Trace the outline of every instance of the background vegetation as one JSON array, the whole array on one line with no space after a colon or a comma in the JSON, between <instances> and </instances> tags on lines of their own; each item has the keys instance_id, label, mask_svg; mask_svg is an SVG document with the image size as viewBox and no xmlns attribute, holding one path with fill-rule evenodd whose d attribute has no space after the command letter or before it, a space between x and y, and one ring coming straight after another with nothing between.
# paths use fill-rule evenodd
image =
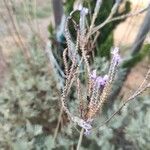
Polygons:
<instances>
[{"instance_id":1,"label":"background vegetation","mask_svg":"<svg viewBox=\"0 0 150 150\"><path fill-rule=\"evenodd\" d=\"M54 136L56 130L59 113L61 106L60 99L62 90L57 88L57 82L55 79L56 74L53 71L50 63L45 52L45 40L37 29L42 26L37 27L35 22L41 19L43 21L52 19L52 10L51 1L47 0L45 3L38 1L25 0L20 2L14 1L7 1L8 6L18 28L22 39L27 39L20 43L14 39L20 46L13 47L15 52L10 52L9 57L4 51L4 43L1 43L2 51L4 55L1 59L5 65L3 73L4 77L0 79L2 82L0 89L0 149L5 150L70 150L75 150L78 141L80 128L75 126L73 123L68 120L67 115L63 113L56 138ZM150 150L150 123L150 95L149 91L139 97L133 102L127 105L111 122L100 128L97 128L94 133L89 136L85 136L80 150L96 150L100 149L105 150ZM97 69L100 74L105 74L109 65L109 52L114 43L113 34L115 28L121 22L115 22L107 25L102 31L95 49L96 57L91 66ZM130 53L127 48L122 47L122 54L123 56L126 50L128 60L122 65L122 72L129 67L135 67L140 63L144 63L147 69L150 61L149 44L144 44L140 52L133 57L129 56ZM63 70L62 63L61 65L62 55L61 51L65 46L65 39L63 38L64 41L59 43L55 35L57 31L51 23L46 29L47 34L52 41L53 50L59 49L58 53L54 52L57 60ZM118 108L121 100L127 90L127 88L124 93L119 93L114 100L114 104L103 113L102 116L99 116L95 124L99 125ZM1 38L10 35L13 31L12 38L15 34L14 27L9 27L9 17L8 9L0 12L1 16L2 25L5 24L6 28L2 27ZM109 13L113 4L113 0L111 2L107 0L102 6L102 9L96 23L98 24L103 21ZM73 1L67 0L64 5L64 10L66 15L73 9ZM72 111L74 111L76 102L74 97L76 96L74 92L71 93L72 100L70 104ZM118 12L116 15L129 12L130 6L128 2L126 2L123 12ZM95 10L92 1L85 1L85 5L91 6L91 11ZM22 50L26 47L30 55L26 55ZM2 1L2 6L6 7L4 1ZM28 25L28 27L22 25L23 23ZM121 82L117 82L117 87ZM28 35L25 33L31 33Z\"/></svg>"}]
</instances>

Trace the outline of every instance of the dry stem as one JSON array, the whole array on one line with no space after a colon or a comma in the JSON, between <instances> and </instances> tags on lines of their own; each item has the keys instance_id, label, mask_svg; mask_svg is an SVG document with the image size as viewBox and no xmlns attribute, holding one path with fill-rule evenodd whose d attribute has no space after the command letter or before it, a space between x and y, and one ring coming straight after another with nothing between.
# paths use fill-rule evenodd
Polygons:
<instances>
[{"instance_id":1,"label":"dry stem","mask_svg":"<svg viewBox=\"0 0 150 150\"><path fill-rule=\"evenodd\" d=\"M78 142L77 149L75 150L79 150L82 142L84 130L83 127L80 132L80 134Z\"/></svg>"}]
</instances>

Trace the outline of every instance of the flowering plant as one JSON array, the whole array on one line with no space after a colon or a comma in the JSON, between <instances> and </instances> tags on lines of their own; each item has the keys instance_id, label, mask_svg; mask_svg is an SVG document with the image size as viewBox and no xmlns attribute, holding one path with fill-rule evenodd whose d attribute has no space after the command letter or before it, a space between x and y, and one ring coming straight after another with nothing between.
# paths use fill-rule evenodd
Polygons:
<instances>
[{"instance_id":1,"label":"flowering plant","mask_svg":"<svg viewBox=\"0 0 150 150\"><path fill-rule=\"evenodd\" d=\"M65 70L65 83L62 94L61 98L62 110L64 110L68 116L70 120L77 124L82 128L80 136L78 148L80 146L83 132L86 135L90 134L93 128L93 122L97 114L102 112L102 108L104 104L107 100L112 88L113 83L117 74L119 65L121 61L121 58L119 52L119 48L117 47L112 48L110 66L107 74L102 77L96 74L96 70L91 71L90 62L89 63L90 58L89 49L93 50L92 48L87 48L91 40L95 41L96 41L96 38L93 40L92 35L96 33L100 29L104 27L109 22L124 18L130 15L126 15L121 17L113 17L113 16L118 8L120 1L116 1L115 5L114 5L110 14L106 20L101 24L95 27L94 24L95 21L102 2L101 0L97 0L96 6L94 12L92 19L91 24L88 29L86 25L86 16L88 13L88 9L83 7L80 4L79 9L72 11L69 16L66 20L65 29L64 29L67 46L63 53L64 66ZM104 122L106 123L119 112L126 103L133 99L140 94L145 90L150 87L150 84L146 82L150 74L149 70L145 79L136 92L132 95L125 101L123 103L119 109L107 120ZM77 115L71 112L68 105L69 100L69 94L73 86L77 87L76 88L79 107L79 114ZM76 34L76 42L73 41L70 34L68 24L70 20L75 24ZM72 16L76 11L79 11L80 15L79 23L76 23ZM82 83L80 77L82 71L85 76L85 86L86 88L82 89ZM83 97L83 91L86 89L86 92ZM68 63L69 58L72 64ZM133 14L137 16L137 13ZM95 44L93 42L91 45ZM84 73L83 69L86 71Z\"/></svg>"},{"instance_id":2,"label":"flowering plant","mask_svg":"<svg viewBox=\"0 0 150 150\"><path fill-rule=\"evenodd\" d=\"M97 113L99 113L102 111L102 107L108 98L109 95L118 70L118 67L121 61L121 58L119 52L119 48L117 47L112 48L111 54L112 56L109 69L108 74L102 77L97 75L95 70L91 71L90 67L88 51L87 50L87 45L91 37L91 36L95 31L94 24L96 17L97 11L100 9L101 1L97 1L95 11L93 15L92 22L89 28L87 29L85 24L86 16L88 13L88 9L83 7L80 4L79 9L78 9L71 12L69 17L67 18L65 26L65 35L67 44L67 48L64 50L63 57L65 68L66 78L66 82L63 91L61 100L62 104L62 106L64 110L72 121L76 123L85 130L85 134L88 134L91 129L92 131L92 123ZM76 116L70 112L67 104L68 100L68 95L72 86L73 86L74 81L76 83L79 105L80 115ZM75 11L79 11L80 13L80 18L79 25L76 25L77 36L76 39L76 43L75 43L71 40L71 36L68 28L68 24L69 20L73 20L72 16ZM86 81L87 79L86 88L86 95L84 99L81 93L82 89L81 88L80 73L81 65L82 65L86 68L87 76ZM119 5L120 1L116 1L116 2L109 16L104 23L105 24L109 22L112 18ZM66 57L67 53L72 63L69 67L68 64ZM98 28L102 28L104 26L100 25L102 26ZM146 88L148 87L147 85Z\"/></svg>"}]
</instances>

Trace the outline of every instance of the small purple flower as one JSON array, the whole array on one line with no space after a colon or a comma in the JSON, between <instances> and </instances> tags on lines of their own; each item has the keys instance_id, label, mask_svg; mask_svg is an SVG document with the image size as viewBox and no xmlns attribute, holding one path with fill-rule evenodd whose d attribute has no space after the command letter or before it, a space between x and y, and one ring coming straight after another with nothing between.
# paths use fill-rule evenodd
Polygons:
<instances>
[{"instance_id":1,"label":"small purple flower","mask_svg":"<svg viewBox=\"0 0 150 150\"><path fill-rule=\"evenodd\" d=\"M106 75L102 78L101 76L98 76L96 81L99 85L100 86L105 86L106 82L108 79L108 75Z\"/></svg>"},{"instance_id":2,"label":"small purple flower","mask_svg":"<svg viewBox=\"0 0 150 150\"><path fill-rule=\"evenodd\" d=\"M86 130L85 129L84 135L88 136L89 135L91 134L91 129L89 130L90 129Z\"/></svg>"},{"instance_id":3,"label":"small purple flower","mask_svg":"<svg viewBox=\"0 0 150 150\"><path fill-rule=\"evenodd\" d=\"M120 48L116 47L112 50L111 54L112 52L113 55L118 54L119 50L119 49Z\"/></svg>"},{"instance_id":4,"label":"small purple flower","mask_svg":"<svg viewBox=\"0 0 150 150\"><path fill-rule=\"evenodd\" d=\"M78 119L80 120L76 120L79 126L85 129L85 130L89 130L93 128L92 127L90 123L90 122L85 121L82 119Z\"/></svg>"},{"instance_id":5,"label":"small purple flower","mask_svg":"<svg viewBox=\"0 0 150 150\"><path fill-rule=\"evenodd\" d=\"M91 124L93 121L93 119L89 119L85 122L84 123L83 127L85 131L84 134L85 136L86 134L86 136L91 134L92 129L92 125Z\"/></svg>"},{"instance_id":6,"label":"small purple flower","mask_svg":"<svg viewBox=\"0 0 150 150\"><path fill-rule=\"evenodd\" d=\"M86 130L88 130L92 128L91 124L90 124L86 122L82 122L82 124L80 126L84 128Z\"/></svg>"},{"instance_id":7,"label":"small purple flower","mask_svg":"<svg viewBox=\"0 0 150 150\"><path fill-rule=\"evenodd\" d=\"M117 64L120 63L121 59L120 55L119 54L119 49L120 48L116 47L112 50L111 54L112 52L113 58L112 57L113 61Z\"/></svg>"},{"instance_id":8,"label":"small purple flower","mask_svg":"<svg viewBox=\"0 0 150 150\"><path fill-rule=\"evenodd\" d=\"M94 69L90 75L90 77L93 81L94 79L94 81L97 85L95 86L98 86L100 88L105 86L106 82L108 79L108 75L103 76L105 77L97 76L96 73L96 68L95 71Z\"/></svg>"},{"instance_id":9,"label":"small purple flower","mask_svg":"<svg viewBox=\"0 0 150 150\"><path fill-rule=\"evenodd\" d=\"M78 8L78 10L85 14L88 14L88 10L89 12L88 8L84 7L81 5L79 5Z\"/></svg>"},{"instance_id":10,"label":"small purple flower","mask_svg":"<svg viewBox=\"0 0 150 150\"><path fill-rule=\"evenodd\" d=\"M95 71L94 69L90 75L90 78L95 80L97 77L96 72L96 68Z\"/></svg>"},{"instance_id":11,"label":"small purple flower","mask_svg":"<svg viewBox=\"0 0 150 150\"><path fill-rule=\"evenodd\" d=\"M103 84L103 78L100 76L99 75L96 79L96 82L99 87Z\"/></svg>"},{"instance_id":12,"label":"small purple flower","mask_svg":"<svg viewBox=\"0 0 150 150\"><path fill-rule=\"evenodd\" d=\"M73 117L72 120L78 124L79 126L85 130L84 134L87 135L88 135L92 132L90 132L92 129L92 125L91 124L93 120L94 119L89 119L86 121L77 117Z\"/></svg>"},{"instance_id":13,"label":"small purple flower","mask_svg":"<svg viewBox=\"0 0 150 150\"><path fill-rule=\"evenodd\" d=\"M105 84L108 79L108 75L106 75L103 77L104 83L105 81Z\"/></svg>"},{"instance_id":14,"label":"small purple flower","mask_svg":"<svg viewBox=\"0 0 150 150\"><path fill-rule=\"evenodd\" d=\"M94 119L90 118L89 118L85 121L90 124L92 123Z\"/></svg>"}]
</instances>

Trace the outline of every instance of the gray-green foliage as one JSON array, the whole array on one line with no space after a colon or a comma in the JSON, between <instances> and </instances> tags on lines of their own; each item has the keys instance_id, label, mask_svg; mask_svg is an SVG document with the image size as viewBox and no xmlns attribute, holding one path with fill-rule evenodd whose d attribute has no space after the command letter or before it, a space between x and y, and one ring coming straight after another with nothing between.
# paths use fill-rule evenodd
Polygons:
<instances>
[{"instance_id":1,"label":"gray-green foliage","mask_svg":"<svg viewBox=\"0 0 150 150\"><path fill-rule=\"evenodd\" d=\"M126 139L132 141L137 148L140 149L148 150L150 147L150 108L150 100L149 102L150 97L146 96L144 102L142 98L139 98L139 101L138 101L134 110L132 113L134 113L135 117L131 118L130 116L130 124L126 127L125 128L126 135ZM141 104L142 102L142 106Z\"/></svg>"},{"instance_id":2,"label":"gray-green foliage","mask_svg":"<svg viewBox=\"0 0 150 150\"><path fill-rule=\"evenodd\" d=\"M112 119L108 124L103 126L99 128L97 135L94 134L90 136L90 140L92 145L92 142L96 141L95 143L98 145L99 149L106 150L110 149L115 150L117 149L122 150L128 149L135 150L149 150L150 146L150 119L150 115L149 106L150 108L149 96L143 96L145 97L141 97L137 98L134 102L132 102L125 107L123 109L120 114L119 114ZM114 105L113 110L109 110L108 112L108 116L119 107L120 102L116 101ZM90 148L93 149L95 148Z\"/></svg>"},{"instance_id":3,"label":"gray-green foliage","mask_svg":"<svg viewBox=\"0 0 150 150\"><path fill-rule=\"evenodd\" d=\"M46 150L67 150L75 147L78 141L80 127L75 128L74 123L67 123L65 114L63 117L64 124L58 134L55 146L54 143L53 134L56 126L56 122L59 112L59 96L56 94L55 83L50 75L44 53L36 48L31 49L32 59L30 66L26 64L23 57L20 53L16 53L11 62L9 72L5 79L4 85L0 94L0 149L5 149L23 150L27 149ZM99 149L106 150L123 150L127 149L136 150L148 150L150 146L150 125L150 113L149 109L150 104L149 100L150 96L145 96L136 99L135 101L130 103L128 106L124 107L120 114L113 118L109 124L102 127L83 139L81 150L95 150ZM100 66L95 69L101 70L100 74L104 75L108 67L108 62L104 59L96 59L94 66ZM119 107L120 101L116 101L112 110L108 110L107 115L100 115L95 124L99 125ZM77 101L72 100L71 102L72 112ZM96 65L101 64L103 65Z\"/></svg>"},{"instance_id":4,"label":"gray-green foliage","mask_svg":"<svg viewBox=\"0 0 150 150\"><path fill-rule=\"evenodd\" d=\"M16 53L12 59L9 67L9 71L7 76L6 76L4 84L0 94L0 149L13 149L17 150L30 149L38 147L47 145L49 147L48 139L53 138L50 136L46 136L42 129L46 126L52 131L50 123L56 120L56 116L53 108L54 106L58 110L56 99L57 95L54 89L56 89L51 85L54 85L53 80L49 73L49 69L45 58L46 58L43 52L39 50L32 49L31 52L33 57L32 58L30 66L26 64L24 59L20 52ZM42 144L39 146L36 143L42 139L40 138L45 139Z\"/></svg>"}]
</instances>

